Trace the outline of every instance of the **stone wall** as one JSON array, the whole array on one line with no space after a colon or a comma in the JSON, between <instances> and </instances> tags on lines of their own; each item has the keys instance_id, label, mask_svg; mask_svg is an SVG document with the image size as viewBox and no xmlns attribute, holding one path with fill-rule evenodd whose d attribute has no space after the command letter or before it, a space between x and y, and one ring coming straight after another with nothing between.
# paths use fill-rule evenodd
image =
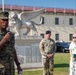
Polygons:
<instances>
[{"instance_id":1,"label":"stone wall","mask_svg":"<svg viewBox=\"0 0 76 75\"><path fill-rule=\"evenodd\" d=\"M21 64L21 67L26 69L29 68L38 68L42 67L42 65L41 56L39 48L39 43L41 39L16 39L16 42L15 47L17 52L18 58Z\"/></svg>"}]
</instances>

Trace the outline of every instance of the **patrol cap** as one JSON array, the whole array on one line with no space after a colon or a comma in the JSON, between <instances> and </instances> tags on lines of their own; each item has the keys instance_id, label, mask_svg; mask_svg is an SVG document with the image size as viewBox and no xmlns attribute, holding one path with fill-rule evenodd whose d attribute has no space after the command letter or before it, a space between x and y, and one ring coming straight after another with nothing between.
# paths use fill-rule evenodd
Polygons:
<instances>
[{"instance_id":1,"label":"patrol cap","mask_svg":"<svg viewBox=\"0 0 76 75\"><path fill-rule=\"evenodd\" d=\"M51 34L51 32L52 31L48 30L47 29L46 34Z\"/></svg>"},{"instance_id":2,"label":"patrol cap","mask_svg":"<svg viewBox=\"0 0 76 75\"><path fill-rule=\"evenodd\" d=\"M9 13L5 11L4 12L0 12L0 19L9 19Z\"/></svg>"}]
</instances>

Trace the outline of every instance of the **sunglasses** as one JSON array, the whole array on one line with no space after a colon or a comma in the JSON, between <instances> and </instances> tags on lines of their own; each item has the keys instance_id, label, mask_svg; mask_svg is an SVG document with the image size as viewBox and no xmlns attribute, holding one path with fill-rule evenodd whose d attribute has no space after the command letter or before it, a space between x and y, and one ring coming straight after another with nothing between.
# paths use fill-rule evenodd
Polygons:
<instances>
[{"instance_id":1,"label":"sunglasses","mask_svg":"<svg viewBox=\"0 0 76 75\"><path fill-rule=\"evenodd\" d=\"M8 19L1 19L4 21L8 21Z\"/></svg>"},{"instance_id":2,"label":"sunglasses","mask_svg":"<svg viewBox=\"0 0 76 75\"><path fill-rule=\"evenodd\" d=\"M72 37L75 38L76 38L76 37Z\"/></svg>"}]
</instances>

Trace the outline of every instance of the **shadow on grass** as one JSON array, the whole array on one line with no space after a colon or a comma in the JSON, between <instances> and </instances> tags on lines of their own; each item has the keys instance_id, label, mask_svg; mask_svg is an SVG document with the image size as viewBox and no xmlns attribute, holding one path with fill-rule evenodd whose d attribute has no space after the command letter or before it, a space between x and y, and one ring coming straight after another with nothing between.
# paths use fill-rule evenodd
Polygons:
<instances>
[{"instance_id":1,"label":"shadow on grass","mask_svg":"<svg viewBox=\"0 0 76 75\"><path fill-rule=\"evenodd\" d=\"M58 68L63 67L69 67L69 64L63 63L61 64L54 64L54 68L57 68L60 67Z\"/></svg>"}]
</instances>

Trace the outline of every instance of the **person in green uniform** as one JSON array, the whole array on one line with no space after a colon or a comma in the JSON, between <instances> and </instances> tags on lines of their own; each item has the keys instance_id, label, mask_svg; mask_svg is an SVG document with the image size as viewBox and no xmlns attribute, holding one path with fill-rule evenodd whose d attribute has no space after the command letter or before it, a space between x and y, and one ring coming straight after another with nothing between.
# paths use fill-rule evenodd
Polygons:
<instances>
[{"instance_id":1,"label":"person in green uniform","mask_svg":"<svg viewBox=\"0 0 76 75\"><path fill-rule=\"evenodd\" d=\"M15 75L15 71L14 62L14 60L17 66L18 73L20 73L18 72L22 70L20 66L20 64L18 60L15 48L15 38L13 33L7 30L9 17L9 13L5 11L4 12L0 12L0 75Z\"/></svg>"},{"instance_id":2,"label":"person in green uniform","mask_svg":"<svg viewBox=\"0 0 76 75\"><path fill-rule=\"evenodd\" d=\"M46 32L45 38L41 40L40 45L40 52L42 56L43 70L43 75L53 75L53 71L54 63L54 55L56 51L55 41L49 37L51 37L51 32L52 31L48 30Z\"/></svg>"}]
</instances>

